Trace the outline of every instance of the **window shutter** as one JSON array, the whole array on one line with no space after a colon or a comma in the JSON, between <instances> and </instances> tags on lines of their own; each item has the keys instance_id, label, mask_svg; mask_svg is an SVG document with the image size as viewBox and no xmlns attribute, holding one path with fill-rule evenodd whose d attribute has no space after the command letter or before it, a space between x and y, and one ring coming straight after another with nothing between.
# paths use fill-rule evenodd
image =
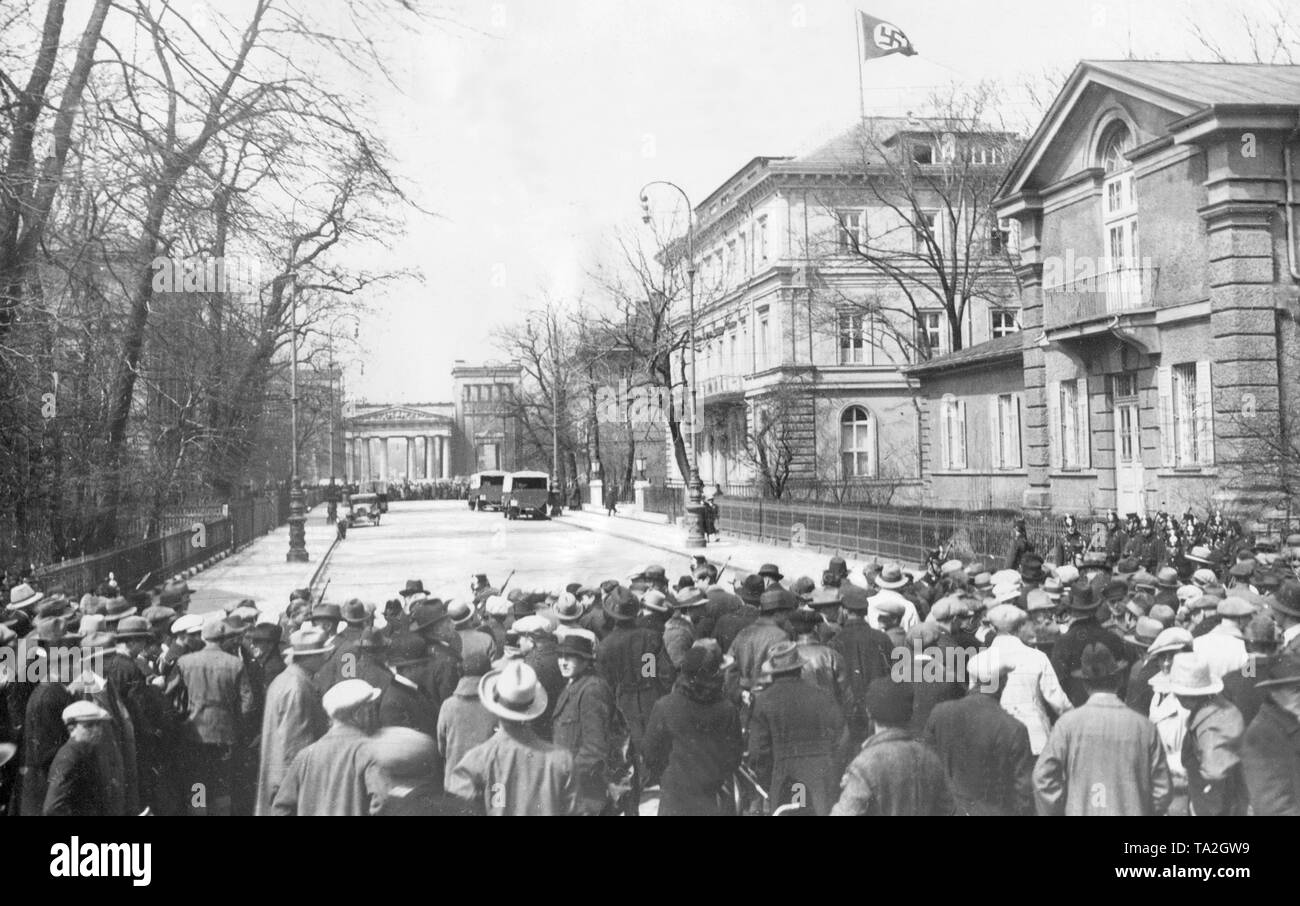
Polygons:
<instances>
[{"instance_id":1,"label":"window shutter","mask_svg":"<svg viewBox=\"0 0 1300 906\"><path fill-rule=\"evenodd\" d=\"M945 471L952 468L950 453L950 422L952 415L952 404L947 401L941 401L938 411L940 459L941 466Z\"/></svg>"},{"instance_id":2,"label":"window shutter","mask_svg":"<svg viewBox=\"0 0 1300 906\"><path fill-rule=\"evenodd\" d=\"M1169 366L1162 366L1157 369L1158 414L1160 430L1161 460L1163 466L1170 467L1176 465L1171 370Z\"/></svg>"},{"instance_id":3,"label":"window shutter","mask_svg":"<svg viewBox=\"0 0 1300 906\"><path fill-rule=\"evenodd\" d=\"M1214 465L1213 402L1211 372L1211 361L1197 361L1196 368L1197 413L1196 423L1198 459L1201 465Z\"/></svg>"},{"instance_id":4,"label":"window shutter","mask_svg":"<svg viewBox=\"0 0 1300 906\"><path fill-rule=\"evenodd\" d=\"M967 469L966 438L966 401L957 401L957 423L955 427L956 439L956 455L957 459L956 468Z\"/></svg>"},{"instance_id":5,"label":"window shutter","mask_svg":"<svg viewBox=\"0 0 1300 906\"><path fill-rule=\"evenodd\" d=\"M1011 397L1011 411L1009 416L1010 444L1010 461L1004 465L1018 469L1023 466L1023 458L1021 444L1021 397L1018 393Z\"/></svg>"},{"instance_id":6,"label":"window shutter","mask_svg":"<svg viewBox=\"0 0 1300 906\"><path fill-rule=\"evenodd\" d=\"M1000 400L999 396L995 395L989 398L989 416L991 456L992 469L1001 469L1003 466L1001 454L1002 450L1002 441L1000 427L999 408Z\"/></svg>"},{"instance_id":7,"label":"window shutter","mask_svg":"<svg viewBox=\"0 0 1300 906\"><path fill-rule=\"evenodd\" d=\"M1078 379L1077 384L1078 391L1076 399L1077 409L1076 424L1079 435L1077 442L1078 465L1082 468L1091 468L1090 400L1088 389L1088 380L1086 376Z\"/></svg>"},{"instance_id":8,"label":"window shutter","mask_svg":"<svg viewBox=\"0 0 1300 906\"><path fill-rule=\"evenodd\" d=\"M1048 444L1050 465L1052 469L1059 470L1062 466L1062 447L1060 402L1061 398L1061 383L1057 381L1049 381L1047 387L1047 404L1049 428Z\"/></svg>"}]
</instances>

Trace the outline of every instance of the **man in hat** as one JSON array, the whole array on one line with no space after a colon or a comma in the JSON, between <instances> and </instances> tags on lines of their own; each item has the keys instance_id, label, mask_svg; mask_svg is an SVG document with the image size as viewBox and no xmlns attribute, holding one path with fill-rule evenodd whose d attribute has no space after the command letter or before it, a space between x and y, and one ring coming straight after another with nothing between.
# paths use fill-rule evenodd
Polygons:
<instances>
[{"instance_id":1,"label":"man in hat","mask_svg":"<svg viewBox=\"0 0 1300 906\"><path fill-rule=\"evenodd\" d=\"M844 624L829 646L840 655L848 682L845 699L847 705L846 720L849 729L851 746L858 746L868 733L868 718L865 708L865 695L872 681L878 677L889 676L893 643L887 634L869 625L867 615L871 606L871 598L865 590L850 584L841 588Z\"/></svg>"},{"instance_id":2,"label":"man in hat","mask_svg":"<svg viewBox=\"0 0 1300 906\"><path fill-rule=\"evenodd\" d=\"M434 700L418 681L424 675L430 655L427 645L420 637L412 633L403 633L393 638L388 647L387 662L393 673L392 681L382 690L378 702L378 721L380 726L405 726L436 738L438 717L442 702Z\"/></svg>"},{"instance_id":3,"label":"man in hat","mask_svg":"<svg viewBox=\"0 0 1300 906\"><path fill-rule=\"evenodd\" d=\"M533 722L533 730L544 739L551 740L553 736L553 716L552 711L565 684L565 680L559 665L560 658L555 624L538 613L516 619L512 629L520 635L520 645L523 659L534 671L548 694L548 708L540 718Z\"/></svg>"},{"instance_id":4,"label":"man in hat","mask_svg":"<svg viewBox=\"0 0 1300 906\"><path fill-rule=\"evenodd\" d=\"M330 608L338 614L342 628L330 638L331 653L328 659L314 675L313 680L318 690L322 695L337 682L350 678L359 678L356 672L356 647L363 631L370 620L370 616L363 602L357 598L351 598L342 607L321 604L313 612L313 624L326 628L323 621L316 616Z\"/></svg>"},{"instance_id":5,"label":"man in hat","mask_svg":"<svg viewBox=\"0 0 1300 906\"><path fill-rule=\"evenodd\" d=\"M205 783L206 804L190 806L191 814L226 815L231 813L236 751L249 733L257 732L250 721L255 712L256 700L242 658L230 652L237 646L241 632L221 620L208 620L200 630L204 647L199 651L183 655L176 662L176 679L183 688L188 705L187 720L190 783Z\"/></svg>"},{"instance_id":6,"label":"man in hat","mask_svg":"<svg viewBox=\"0 0 1300 906\"><path fill-rule=\"evenodd\" d=\"M753 769L770 798L768 804L774 809L793 801L818 816L828 815L836 797L837 783L849 739L843 713L830 693L802 679L804 660L795 642L781 641L771 646L761 670L771 679L771 685L756 694L749 722L750 759Z\"/></svg>"},{"instance_id":7,"label":"man in hat","mask_svg":"<svg viewBox=\"0 0 1300 906\"><path fill-rule=\"evenodd\" d=\"M434 599L418 603L413 606L409 615L409 631L421 637L428 648L429 658L418 680L419 684L439 706L453 694L460 675L460 653L457 649L459 638L452 625L447 606L444 602Z\"/></svg>"},{"instance_id":8,"label":"man in hat","mask_svg":"<svg viewBox=\"0 0 1300 906\"><path fill-rule=\"evenodd\" d=\"M764 579L752 573L743 580L737 590L736 596L740 604L719 614L712 631L712 637L717 641L723 652L728 651L736 638L743 629L755 621L760 614L759 606L763 592ZM702 637L708 637L707 633L702 632Z\"/></svg>"},{"instance_id":9,"label":"man in hat","mask_svg":"<svg viewBox=\"0 0 1300 906\"><path fill-rule=\"evenodd\" d=\"M481 653L472 653L463 659L463 672L453 696L443 702L438 716L437 729L437 750L445 770L439 782L450 787L452 771L470 749L488 740L496 729L497 717L485 707L479 697L479 685L482 678L490 669L490 661Z\"/></svg>"},{"instance_id":10,"label":"man in hat","mask_svg":"<svg viewBox=\"0 0 1300 906\"><path fill-rule=\"evenodd\" d=\"M916 605L900 591L910 583L910 578L897 563L887 563L875 579L874 584L879 591L870 597L872 606L868 612L867 621L873 628L880 629L879 620L879 608L887 603L902 604L904 612L900 625L904 632L920 620Z\"/></svg>"},{"instance_id":11,"label":"man in hat","mask_svg":"<svg viewBox=\"0 0 1300 906\"><path fill-rule=\"evenodd\" d=\"M41 809L33 814L67 817L103 817L115 815L107 791L110 779L103 775L99 749L104 743L112 718L108 711L93 702L79 701L67 705L60 715L69 734L50 764L48 784Z\"/></svg>"},{"instance_id":12,"label":"man in hat","mask_svg":"<svg viewBox=\"0 0 1300 906\"><path fill-rule=\"evenodd\" d=\"M328 720L321 704L321 696L312 680L313 674L321 668L331 653L324 630L307 625L290 636L289 661L268 687L263 713L254 814L259 816L273 814L273 801L288 768L298 753L321 737L328 729Z\"/></svg>"},{"instance_id":13,"label":"man in hat","mask_svg":"<svg viewBox=\"0 0 1300 906\"><path fill-rule=\"evenodd\" d=\"M282 626L277 623L264 622L255 624L243 637L250 647L252 656L261 682L260 698L264 701L271 684L286 668L286 663L281 652Z\"/></svg>"},{"instance_id":14,"label":"man in hat","mask_svg":"<svg viewBox=\"0 0 1300 906\"><path fill-rule=\"evenodd\" d=\"M1268 613L1260 613L1251 618L1244 631L1244 639L1247 649L1247 661L1242 667L1223 676L1224 696L1236 706L1246 726L1253 720L1264 700L1264 690L1258 689L1257 684L1268 671L1276 652L1277 640L1275 625Z\"/></svg>"},{"instance_id":15,"label":"man in hat","mask_svg":"<svg viewBox=\"0 0 1300 906\"><path fill-rule=\"evenodd\" d=\"M1266 697L1244 735L1241 748L1243 772L1253 814L1257 816L1277 815L1300 816L1300 656L1288 652L1277 660L1257 685Z\"/></svg>"},{"instance_id":16,"label":"man in hat","mask_svg":"<svg viewBox=\"0 0 1300 906\"><path fill-rule=\"evenodd\" d=\"M808 606L819 618L815 627L816 638L820 643L828 645L835 637L840 630L842 621L841 608L843 596L839 586L825 586L814 591ZM901 608L898 613L901 620ZM885 617L882 613L882 625Z\"/></svg>"},{"instance_id":17,"label":"man in hat","mask_svg":"<svg viewBox=\"0 0 1300 906\"><path fill-rule=\"evenodd\" d=\"M1239 712L1222 694L1222 681L1214 677L1209 662L1200 654L1194 652L1176 654L1164 690L1174 694L1188 714L1186 735L1182 747L1181 762L1187 777L1191 814L1199 816L1246 815L1247 796L1242 777L1238 750L1245 727Z\"/></svg>"},{"instance_id":18,"label":"man in hat","mask_svg":"<svg viewBox=\"0 0 1300 906\"><path fill-rule=\"evenodd\" d=\"M798 605L797 597L785 589L773 587L764 592L760 600L760 616L737 635L728 652L735 660L739 672L741 687L750 691L758 684L761 669L773 645L790 640L790 636L785 624L785 619Z\"/></svg>"},{"instance_id":19,"label":"man in hat","mask_svg":"<svg viewBox=\"0 0 1300 906\"><path fill-rule=\"evenodd\" d=\"M816 631L821 622L820 615L815 610L801 608L791 613L788 622L804 663L802 674L803 679L830 693L842 711L847 711L848 698L851 694L847 669L839 652L819 641Z\"/></svg>"},{"instance_id":20,"label":"man in hat","mask_svg":"<svg viewBox=\"0 0 1300 906\"><path fill-rule=\"evenodd\" d=\"M1070 625L1054 646L1052 663L1061 685L1075 708L1088 701L1089 693L1077 674L1083 649L1097 642L1104 645L1111 651L1113 659L1118 662L1123 661L1126 653L1125 644L1119 636L1103 627L1097 619L1097 613L1101 605L1101 599L1094 587L1080 579L1069 587L1069 599ZM1122 676L1119 690L1124 688Z\"/></svg>"},{"instance_id":21,"label":"man in hat","mask_svg":"<svg viewBox=\"0 0 1300 906\"><path fill-rule=\"evenodd\" d=\"M777 566L771 563L766 563L761 566L757 574L764 580L764 586L765 590L776 588L782 588L781 581L784 577Z\"/></svg>"},{"instance_id":22,"label":"man in hat","mask_svg":"<svg viewBox=\"0 0 1300 906\"><path fill-rule=\"evenodd\" d=\"M1232 595L1216 603L1216 612L1220 620L1209 632L1194 639L1193 650L1205 659L1214 680L1219 681L1227 673L1238 670L1246 664L1248 657L1244 635L1244 629L1256 612L1254 607L1243 598Z\"/></svg>"},{"instance_id":23,"label":"man in hat","mask_svg":"<svg viewBox=\"0 0 1300 906\"><path fill-rule=\"evenodd\" d=\"M665 649L675 668L679 669L687 653L697 638L697 631L694 621L703 615L707 600L705 593L697 587L682 589L670 604L673 612L664 627L663 635Z\"/></svg>"},{"instance_id":24,"label":"man in hat","mask_svg":"<svg viewBox=\"0 0 1300 906\"><path fill-rule=\"evenodd\" d=\"M630 748L630 757L634 765L639 765L646 722L655 702L671 688L675 677L675 671L664 647L662 636L650 630L635 626L637 603L627 588L617 587L606 598L604 607L614 626L602 641L596 654L597 671L611 688L616 709L623 719ZM639 799L639 782L641 778L639 770L634 780L633 799Z\"/></svg>"},{"instance_id":25,"label":"man in hat","mask_svg":"<svg viewBox=\"0 0 1300 906\"><path fill-rule=\"evenodd\" d=\"M1079 531L1074 515L1067 514L1064 518L1063 527L1053 549L1052 560L1057 566L1072 565L1078 568L1082 568L1084 564L1084 555L1087 549L1088 539Z\"/></svg>"},{"instance_id":26,"label":"man in hat","mask_svg":"<svg viewBox=\"0 0 1300 906\"><path fill-rule=\"evenodd\" d=\"M651 588L644 591L641 597L641 611L637 620L637 625L653 630L662 636L670 615L670 600L668 596L656 588Z\"/></svg>"},{"instance_id":27,"label":"man in hat","mask_svg":"<svg viewBox=\"0 0 1300 906\"><path fill-rule=\"evenodd\" d=\"M559 667L566 681L554 709L553 723L554 741L573 755L577 790L575 810L578 815L600 815L607 804L607 773L611 760L611 722L613 711L612 693L608 685L594 670L596 639L586 630L576 630L566 635L559 645Z\"/></svg>"},{"instance_id":28,"label":"man in hat","mask_svg":"<svg viewBox=\"0 0 1300 906\"><path fill-rule=\"evenodd\" d=\"M1268 605L1280 633L1279 654L1300 654L1300 580L1286 579L1279 586L1276 591L1268 600Z\"/></svg>"},{"instance_id":29,"label":"man in hat","mask_svg":"<svg viewBox=\"0 0 1300 906\"><path fill-rule=\"evenodd\" d=\"M299 751L290 764L272 802L272 813L281 816L352 816L377 814L387 790L387 781L372 749L370 734L376 729L375 703L381 691L360 679L346 679L332 686L323 696L322 704L330 723L328 731L318 740Z\"/></svg>"},{"instance_id":30,"label":"man in hat","mask_svg":"<svg viewBox=\"0 0 1300 906\"><path fill-rule=\"evenodd\" d=\"M1123 684L1125 664L1103 640L1088 641L1080 654L1074 676L1088 692L1084 703L1060 717L1039 757L1033 775L1038 814L1043 815L1158 815L1167 812L1173 787L1163 745L1153 723L1126 706L1118 694Z\"/></svg>"},{"instance_id":31,"label":"man in hat","mask_svg":"<svg viewBox=\"0 0 1300 906\"><path fill-rule=\"evenodd\" d=\"M872 681L864 697L872 731L843 775L839 797L830 813L834 816L946 816L954 814L956 808L949 781L941 761L932 749L915 738L908 728L913 721L913 699L907 684L896 682L887 675Z\"/></svg>"},{"instance_id":32,"label":"man in hat","mask_svg":"<svg viewBox=\"0 0 1300 906\"><path fill-rule=\"evenodd\" d=\"M1165 554L1163 541L1156 530L1155 522L1149 515L1140 520L1138 532L1131 532L1125 555L1126 559L1131 559L1148 572L1154 571L1163 563Z\"/></svg>"},{"instance_id":33,"label":"man in hat","mask_svg":"<svg viewBox=\"0 0 1300 906\"><path fill-rule=\"evenodd\" d=\"M1034 807L1031 778L1034 758L1026 725L1005 711L999 700L1014 664L1002 658L998 650L986 650L972 657L965 667L970 692L960 699L938 703L930 714L921 737L938 755L951 782L952 790L959 810L971 815L1033 815Z\"/></svg>"},{"instance_id":34,"label":"man in hat","mask_svg":"<svg viewBox=\"0 0 1300 906\"><path fill-rule=\"evenodd\" d=\"M498 719L499 731L468 751L454 768L447 784L447 792L494 816L519 815L567 815L574 813L577 785L572 754L566 749L546 741L536 734L531 725L547 708L547 694L532 669L521 661L515 660L484 675L479 686L479 700ZM626 622L636 619L634 612Z\"/></svg>"},{"instance_id":35,"label":"man in hat","mask_svg":"<svg viewBox=\"0 0 1300 906\"><path fill-rule=\"evenodd\" d=\"M72 681L71 660L79 638L66 634L63 618L55 618L37 628L35 638L26 643L41 648L41 659L35 663L43 663L46 674L44 682L35 682L26 702L21 727L21 755L18 785L14 800L18 805L17 813L24 816L33 816L42 814L48 786L49 772L55 757L68 738L68 730L63 718L63 712L74 700L65 683Z\"/></svg>"},{"instance_id":36,"label":"man in hat","mask_svg":"<svg viewBox=\"0 0 1300 906\"><path fill-rule=\"evenodd\" d=\"M167 749L165 737L168 733L162 708L162 699L152 695L145 676L136 661L154 635L143 617L127 616L118 621L114 637L114 649L103 652L101 674L129 716L135 743L137 776L135 780L139 801L146 804L154 803L157 777L163 768L161 760Z\"/></svg>"},{"instance_id":37,"label":"man in hat","mask_svg":"<svg viewBox=\"0 0 1300 906\"><path fill-rule=\"evenodd\" d=\"M1025 644L1024 638L1033 634L1028 614L1011 604L1000 604L988 611L988 620L996 633L987 649L1009 672L1001 688L1000 705L1008 714L1022 723L1027 731L1032 755L1037 756L1044 747L1053 722L1072 707L1047 656L1038 649Z\"/></svg>"},{"instance_id":38,"label":"man in hat","mask_svg":"<svg viewBox=\"0 0 1300 906\"><path fill-rule=\"evenodd\" d=\"M1013 523L1013 537L1008 555L1005 562L1005 568L1019 570L1023 556L1034 551L1034 546L1027 536L1027 527L1024 518L1016 518Z\"/></svg>"}]
</instances>

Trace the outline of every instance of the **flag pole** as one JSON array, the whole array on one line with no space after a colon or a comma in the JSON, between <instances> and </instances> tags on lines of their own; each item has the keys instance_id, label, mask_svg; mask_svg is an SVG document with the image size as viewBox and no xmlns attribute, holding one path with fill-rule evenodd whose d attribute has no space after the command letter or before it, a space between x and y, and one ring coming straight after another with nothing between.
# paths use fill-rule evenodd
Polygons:
<instances>
[{"instance_id":1,"label":"flag pole","mask_svg":"<svg viewBox=\"0 0 1300 906\"><path fill-rule=\"evenodd\" d=\"M857 49L857 63L859 90L860 121L865 122L865 107L862 65L863 59L861 42L862 38L862 22L861 11L854 8L854 25L855 41Z\"/></svg>"}]
</instances>

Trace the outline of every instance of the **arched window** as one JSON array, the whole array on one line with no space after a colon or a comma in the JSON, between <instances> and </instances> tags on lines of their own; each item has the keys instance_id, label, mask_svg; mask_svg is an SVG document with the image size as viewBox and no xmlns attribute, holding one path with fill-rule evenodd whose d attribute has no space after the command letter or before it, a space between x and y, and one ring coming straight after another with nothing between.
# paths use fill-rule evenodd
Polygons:
<instances>
[{"instance_id":1,"label":"arched window","mask_svg":"<svg viewBox=\"0 0 1300 906\"><path fill-rule=\"evenodd\" d=\"M1098 163L1104 170L1107 175L1115 173L1127 168L1131 165L1124 155L1133 148L1133 142L1131 132L1123 122L1115 122L1105 129L1098 147Z\"/></svg>"},{"instance_id":2,"label":"arched window","mask_svg":"<svg viewBox=\"0 0 1300 906\"><path fill-rule=\"evenodd\" d=\"M841 434L840 447L843 477L873 477L875 465L874 446L874 427L870 414L863 406L850 406L841 414L840 425Z\"/></svg>"}]
</instances>

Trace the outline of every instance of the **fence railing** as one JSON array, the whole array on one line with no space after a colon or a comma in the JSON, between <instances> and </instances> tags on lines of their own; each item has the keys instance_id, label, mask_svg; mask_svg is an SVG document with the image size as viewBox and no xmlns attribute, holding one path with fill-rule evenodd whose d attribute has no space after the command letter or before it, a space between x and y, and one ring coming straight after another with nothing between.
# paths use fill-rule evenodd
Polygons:
<instances>
[{"instance_id":1,"label":"fence railing","mask_svg":"<svg viewBox=\"0 0 1300 906\"><path fill-rule=\"evenodd\" d=\"M288 494L276 498L261 497L236 501L213 513L173 514L169 518L183 521L180 526L164 534L110 550L40 567L35 574L40 586L62 585L69 595L76 596L95 590L112 575L123 591L151 587L182 571L198 565L215 556L235 550L288 521ZM305 489L306 506L309 510L320 502L323 494L318 488Z\"/></svg>"}]
</instances>

